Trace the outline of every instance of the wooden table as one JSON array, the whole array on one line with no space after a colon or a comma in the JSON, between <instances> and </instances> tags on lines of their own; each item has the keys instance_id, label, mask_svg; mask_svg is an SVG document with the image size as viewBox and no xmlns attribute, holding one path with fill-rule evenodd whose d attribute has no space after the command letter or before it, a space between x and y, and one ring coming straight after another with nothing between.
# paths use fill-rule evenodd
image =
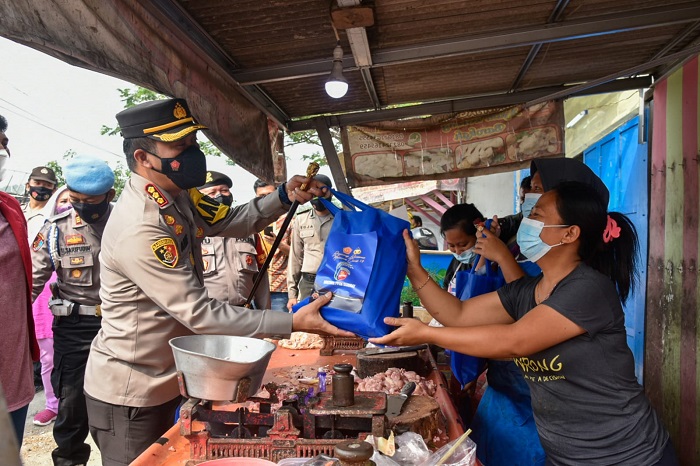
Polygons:
<instances>
[{"instance_id":1,"label":"wooden table","mask_svg":"<svg viewBox=\"0 0 700 466\"><path fill-rule=\"evenodd\" d=\"M321 356L318 350L290 350L279 347L273 354L264 379L264 383L271 382L281 383L291 381L303 377L312 378L316 376L319 367L332 368L333 364L344 363L355 364L356 358L354 353L336 354L329 356ZM180 435L180 426L179 421L133 462L131 466L188 466L190 449L188 440ZM435 397L447 421L449 438L454 439L460 436L464 432L454 405L449 395L444 378L436 368L430 374L429 379L435 382L437 389Z\"/></svg>"}]
</instances>

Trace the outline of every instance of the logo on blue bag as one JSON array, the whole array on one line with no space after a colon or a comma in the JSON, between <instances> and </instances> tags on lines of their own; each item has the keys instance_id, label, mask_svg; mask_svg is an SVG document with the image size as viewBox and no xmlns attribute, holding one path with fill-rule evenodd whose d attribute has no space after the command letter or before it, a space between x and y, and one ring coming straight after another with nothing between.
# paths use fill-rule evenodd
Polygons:
<instances>
[{"instance_id":1,"label":"logo on blue bag","mask_svg":"<svg viewBox=\"0 0 700 466\"><path fill-rule=\"evenodd\" d=\"M336 267L336 272L335 270L334 278L339 281L345 280L351 273L351 265L345 262L340 262Z\"/></svg>"}]
</instances>

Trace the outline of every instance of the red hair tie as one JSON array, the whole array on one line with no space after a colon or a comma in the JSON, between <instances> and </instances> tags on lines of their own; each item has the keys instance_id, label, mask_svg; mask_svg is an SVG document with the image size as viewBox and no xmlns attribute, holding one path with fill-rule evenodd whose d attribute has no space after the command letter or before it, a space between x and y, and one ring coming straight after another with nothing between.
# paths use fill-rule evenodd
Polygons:
<instances>
[{"instance_id":1,"label":"red hair tie","mask_svg":"<svg viewBox=\"0 0 700 466\"><path fill-rule=\"evenodd\" d=\"M603 234L603 239L605 243L609 243L614 239L619 238L621 230L616 221L608 215L607 218L607 224Z\"/></svg>"}]
</instances>

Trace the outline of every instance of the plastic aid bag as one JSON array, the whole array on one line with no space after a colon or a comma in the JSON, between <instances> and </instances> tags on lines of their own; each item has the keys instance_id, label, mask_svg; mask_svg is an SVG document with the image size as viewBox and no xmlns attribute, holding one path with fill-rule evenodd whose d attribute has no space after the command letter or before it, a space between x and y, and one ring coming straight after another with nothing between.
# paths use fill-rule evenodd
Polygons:
<instances>
[{"instance_id":1,"label":"plastic aid bag","mask_svg":"<svg viewBox=\"0 0 700 466\"><path fill-rule=\"evenodd\" d=\"M469 437L463 438L461 437L448 443L433 453L418 466L435 466L439 464L443 466L474 466L476 461L476 445ZM456 445L457 445L453 452L441 463L440 462L444 455L448 453Z\"/></svg>"},{"instance_id":2,"label":"plastic aid bag","mask_svg":"<svg viewBox=\"0 0 700 466\"><path fill-rule=\"evenodd\" d=\"M371 460L375 462L377 466L393 466L397 465L404 466L417 466L427 459L430 453L421 435L410 431L394 437L393 442L395 447L393 456L387 456L381 453L377 447L377 440L371 435L366 438L366 441L373 445L375 450ZM392 441L391 436L388 441Z\"/></svg>"}]
</instances>

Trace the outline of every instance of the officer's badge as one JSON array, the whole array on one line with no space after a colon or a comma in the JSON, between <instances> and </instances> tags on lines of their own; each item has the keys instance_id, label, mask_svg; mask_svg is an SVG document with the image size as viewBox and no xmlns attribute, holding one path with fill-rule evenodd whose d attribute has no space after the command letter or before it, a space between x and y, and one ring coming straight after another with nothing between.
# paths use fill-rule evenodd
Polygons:
<instances>
[{"instance_id":1,"label":"officer's badge","mask_svg":"<svg viewBox=\"0 0 700 466\"><path fill-rule=\"evenodd\" d=\"M184 230L184 228L182 225L178 224L177 223L174 227L175 232L178 236L182 234Z\"/></svg>"},{"instance_id":2,"label":"officer's badge","mask_svg":"<svg viewBox=\"0 0 700 466\"><path fill-rule=\"evenodd\" d=\"M42 233L39 233L35 238L32 244L32 248L34 252L38 251L44 246L45 242L45 238Z\"/></svg>"},{"instance_id":3,"label":"officer's badge","mask_svg":"<svg viewBox=\"0 0 700 466\"><path fill-rule=\"evenodd\" d=\"M250 255L246 255L246 259L245 259L247 267L248 266L252 266L253 262L253 257Z\"/></svg>"},{"instance_id":4,"label":"officer's badge","mask_svg":"<svg viewBox=\"0 0 700 466\"><path fill-rule=\"evenodd\" d=\"M84 264L85 261L83 256L79 256L75 257L71 257L70 260L70 265L80 265Z\"/></svg>"},{"instance_id":5,"label":"officer's badge","mask_svg":"<svg viewBox=\"0 0 700 466\"><path fill-rule=\"evenodd\" d=\"M74 278L80 278L82 274L82 271L79 269L75 269L71 271L70 275Z\"/></svg>"},{"instance_id":6,"label":"officer's badge","mask_svg":"<svg viewBox=\"0 0 700 466\"><path fill-rule=\"evenodd\" d=\"M150 183L146 185L145 189L148 195L158 204L161 209L169 205L169 202L162 192L154 185Z\"/></svg>"},{"instance_id":7,"label":"officer's badge","mask_svg":"<svg viewBox=\"0 0 700 466\"><path fill-rule=\"evenodd\" d=\"M85 242L85 238L82 235L78 234L75 234L71 235L66 235L65 240L66 244L69 245L83 244Z\"/></svg>"},{"instance_id":8,"label":"officer's badge","mask_svg":"<svg viewBox=\"0 0 700 466\"><path fill-rule=\"evenodd\" d=\"M173 112L173 116L178 119L182 119L186 117L187 116L187 112L185 108L178 102L175 106Z\"/></svg>"},{"instance_id":9,"label":"officer's badge","mask_svg":"<svg viewBox=\"0 0 700 466\"><path fill-rule=\"evenodd\" d=\"M175 241L171 238L165 238L157 241L152 244L151 247L158 261L167 267L173 268L177 265L178 259L178 250Z\"/></svg>"},{"instance_id":10,"label":"officer's badge","mask_svg":"<svg viewBox=\"0 0 700 466\"><path fill-rule=\"evenodd\" d=\"M175 219L173 216L169 215L164 215L164 218L167 225L172 225L175 223Z\"/></svg>"}]
</instances>

